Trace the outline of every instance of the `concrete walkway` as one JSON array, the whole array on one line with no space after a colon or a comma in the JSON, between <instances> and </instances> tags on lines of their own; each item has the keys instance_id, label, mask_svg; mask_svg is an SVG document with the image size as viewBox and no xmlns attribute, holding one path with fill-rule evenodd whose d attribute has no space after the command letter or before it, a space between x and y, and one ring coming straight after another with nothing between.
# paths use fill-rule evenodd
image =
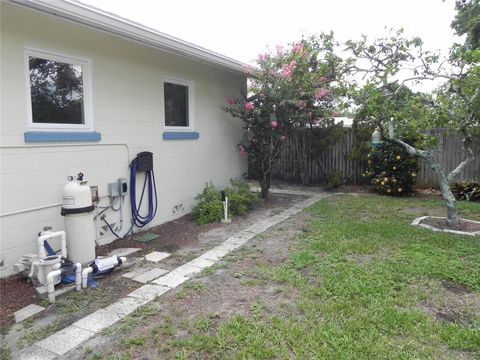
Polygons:
<instances>
[{"instance_id":1,"label":"concrete walkway","mask_svg":"<svg viewBox=\"0 0 480 360\"><path fill-rule=\"evenodd\" d=\"M32 345L13 355L13 358L29 360L35 359L44 360L59 358L69 358L63 356L96 335L104 329L111 326L141 306L146 304L169 291L174 289L205 269L216 263L227 254L237 249L262 232L300 212L329 194L299 191L277 190L272 190L271 193L279 193L311 196L310 198L296 204L276 215L262 220L230 237L219 245L209 250L193 260L177 268L130 293L126 297L79 320L67 327Z\"/></svg>"}]
</instances>

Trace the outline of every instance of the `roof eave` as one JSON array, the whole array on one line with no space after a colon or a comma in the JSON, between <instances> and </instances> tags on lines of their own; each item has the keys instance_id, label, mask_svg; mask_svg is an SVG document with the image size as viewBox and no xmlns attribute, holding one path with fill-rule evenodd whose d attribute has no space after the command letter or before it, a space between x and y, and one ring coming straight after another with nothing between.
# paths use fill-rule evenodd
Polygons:
<instances>
[{"instance_id":1,"label":"roof eave","mask_svg":"<svg viewBox=\"0 0 480 360\"><path fill-rule=\"evenodd\" d=\"M74 2L69 0L63 1L33 0L10 0L8 2L30 8L110 33L137 42L168 52L183 56L227 70L236 73L245 74L245 70L246 64L168 35L134 22L103 11L95 9L76 1Z\"/></svg>"}]
</instances>

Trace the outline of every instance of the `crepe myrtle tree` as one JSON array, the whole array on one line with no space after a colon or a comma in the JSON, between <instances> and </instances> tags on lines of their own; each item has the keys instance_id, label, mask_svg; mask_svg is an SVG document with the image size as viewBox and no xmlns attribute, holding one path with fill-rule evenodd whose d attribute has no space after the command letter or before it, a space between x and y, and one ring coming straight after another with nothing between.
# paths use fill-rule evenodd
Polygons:
<instances>
[{"instance_id":1,"label":"crepe myrtle tree","mask_svg":"<svg viewBox=\"0 0 480 360\"><path fill-rule=\"evenodd\" d=\"M405 39L401 30L390 35L370 42L364 37L361 41L347 41L347 50L354 56L349 60L351 74L361 75L365 83L351 94L358 106L356 116L358 120L371 124L379 128L384 141L395 143L402 146L409 154L423 159L432 169L435 175L447 208L447 226L458 227L459 219L456 201L450 189L450 184L473 159L475 155L472 150L472 133L480 128L480 52L476 50L467 50L459 45L453 47L448 58L442 59L438 54L424 50L422 41L418 38ZM441 128L462 134L464 155L463 160L450 172L443 168L430 149L434 148L435 139L425 134L426 129ZM417 85L440 80L444 81L431 93L414 92L409 87L412 83Z\"/></svg>"},{"instance_id":2,"label":"crepe myrtle tree","mask_svg":"<svg viewBox=\"0 0 480 360\"><path fill-rule=\"evenodd\" d=\"M334 52L336 45L332 34L322 34L315 37L304 38L286 48L277 46L275 53L260 54L256 60L256 66L248 69L249 82L248 95L241 99L227 99L228 105L225 110L234 116L243 120L246 131L238 150L248 157L249 164L258 172L262 197L267 197L270 186L272 167L283 147L288 136L296 129L314 129L318 127L327 127L333 125L332 117L339 105L338 96L344 90L339 80L343 62Z\"/></svg>"}]
</instances>

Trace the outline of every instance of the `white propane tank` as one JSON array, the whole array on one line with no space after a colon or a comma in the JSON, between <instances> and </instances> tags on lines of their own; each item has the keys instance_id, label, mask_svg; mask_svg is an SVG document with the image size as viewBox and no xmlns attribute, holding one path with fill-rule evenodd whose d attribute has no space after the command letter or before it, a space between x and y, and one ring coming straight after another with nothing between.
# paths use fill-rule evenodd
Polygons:
<instances>
[{"instance_id":1,"label":"white propane tank","mask_svg":"<svg viewBox=\"0 0 480 360\"><path fill-rule=\"evenodd\" d=\"M60 215L64 216L65 227L68 259L75 263L90 264L95 258L95 239L94 216L93 212L94 208L92 203L90 187L87 185L87 181L83 180L83 174L79 173L76 180L71 175L63 188L63 204Z\"/></svg>"}]
</instances>

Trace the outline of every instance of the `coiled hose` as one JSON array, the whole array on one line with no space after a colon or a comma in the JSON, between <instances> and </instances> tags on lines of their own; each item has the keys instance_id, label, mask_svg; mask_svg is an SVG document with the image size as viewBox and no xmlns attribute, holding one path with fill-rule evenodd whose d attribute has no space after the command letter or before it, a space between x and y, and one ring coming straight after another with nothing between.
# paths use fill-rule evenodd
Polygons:
<instances>
[{"instance_id":1,"label":"coiled hose","mask_svg":"<svg viewBox=\"0 0 480 360\"><path fill-rule=\"evenodd\" d=\"M138 161L136 157L130 164L130 196L132 219L133 224L139 228L143 227L153 220L157 212L158 200L155 181L154 171L152 170L145 171L145 178L138 206L137 207L136 189L137 165ZM148 208L146 215L139 214L145 194L145 190L148 185Z\"/></svg>"}]
</instances>

